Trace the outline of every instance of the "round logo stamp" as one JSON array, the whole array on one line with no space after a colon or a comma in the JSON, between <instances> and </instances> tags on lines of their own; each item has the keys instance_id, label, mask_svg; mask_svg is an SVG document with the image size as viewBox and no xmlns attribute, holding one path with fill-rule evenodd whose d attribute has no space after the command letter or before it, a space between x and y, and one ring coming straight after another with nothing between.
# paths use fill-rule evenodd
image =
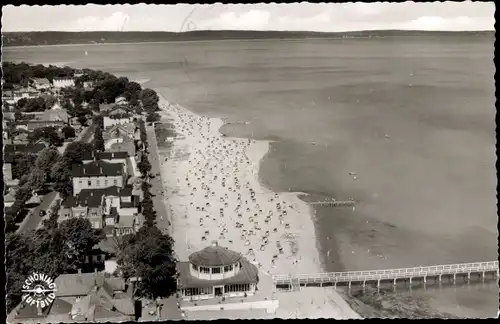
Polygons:
<instances>
[{"instance_id":1,"label":"round logo stamp","mask_svg":"<svg viewBox=\"0 0 500 324\"><path fill-rule=\"evenodd\" d=\"M22 287L22 293L23 291L22 300L29 305L36 305L38 307L44 308L48 306L53 302L55 298L56 286L53 279L46 275L42 273L33 273L26 279Z\"/></svg>"}]
</instances>

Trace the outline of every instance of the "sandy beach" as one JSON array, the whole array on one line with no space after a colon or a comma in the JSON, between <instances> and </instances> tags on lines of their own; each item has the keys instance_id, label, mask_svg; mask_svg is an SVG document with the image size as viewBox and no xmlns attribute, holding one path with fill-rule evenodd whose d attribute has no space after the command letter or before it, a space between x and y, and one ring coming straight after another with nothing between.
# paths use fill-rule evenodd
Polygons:
<instances>
[{"instance_id":1,"label":"sandy beach","mask_svg":"<svg viewBox=\"0 0 500 324\"><path fill-rule=\"evenodd\" d=\"M220 119L199 116L178 105L169 103L166 99L160 96L162 122L172 124L177 134L175 138L166 138L172 144L169 158L160 162L166 208L171 222L171 232L175 242L175 249L179 260L187 260L190 254L205 247L215 241L220 245L242 253L250 262L254 262L266 274L293 274L322 272L314 232L314 225L311 216L312 209L296 196L301 193L286 192L274 193L261 186L258 178L260 162L269 149L269 142L238 138L223 137L219 131L224 122ZM341 318L358 317L332 288L308 288L296 293L279 293L280 307L275 317L320 317Z\"/></svg>"}]
</instances>

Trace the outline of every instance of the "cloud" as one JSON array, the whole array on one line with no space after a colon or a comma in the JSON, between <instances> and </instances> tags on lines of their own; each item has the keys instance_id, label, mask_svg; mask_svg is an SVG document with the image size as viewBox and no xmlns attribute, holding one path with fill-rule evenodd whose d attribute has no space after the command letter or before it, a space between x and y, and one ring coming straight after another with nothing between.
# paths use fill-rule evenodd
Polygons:
<instances>
[{"instance_id":1,"label":"cloud","mask_svg":"<svg viewBox=\"0 0 500 324\"><path fill-rule=\"evenodd\" d=\"M422 16L404 25L404 29L429 30L462 30L487 29L488 24L487 19L483 19L480 21L474 20L467 16L461 16L448 18L444 18L439 16Z\"/></svg>"},{"instance_id":2,"label":"cloud","mask_svg":"<svg viewBox=\"0 0 500 324\"><path fill-rule=\"evenodd\" d=\"M71 29L77 31L122 31L130 19L129 15L122 12L115 12L108 17L87 16L77 19L74 25Z\"/></svg>"},{"instance_id":3,"label":"cloud","mask_svg":"<svg viewBox=\"0 0 500 324\"><path fill-rule=\"evenodd\" d=\"M190 29L295 30L325 31L327 32L370 29L470 30L493 30L495 5L491 2L450 2L416 3L408 1L400 3L331 3L315 4L303 3L277 4L250 4L226 5L220 4L206 5L104 5L64 6L4 6L2 19L3 31L37 31L48 30L89 31L108 30L177 31ZM187 17L189 27L185 25Z\"/></svg>"},{"instance_id":4,"label":"cloud","mask_svg":"<svg viewBox=\"0 0 500 324\"><path fill-rule=\"evenodd\" d=\"M267 29L270 21L271 13L265 10L250 10L242 13L238 13L233 11L228 11L221 13L218 17L211 19L207 19L196 22L197 29L216 29L239 30L244 30Z\"/></svg>"}]
</instances>

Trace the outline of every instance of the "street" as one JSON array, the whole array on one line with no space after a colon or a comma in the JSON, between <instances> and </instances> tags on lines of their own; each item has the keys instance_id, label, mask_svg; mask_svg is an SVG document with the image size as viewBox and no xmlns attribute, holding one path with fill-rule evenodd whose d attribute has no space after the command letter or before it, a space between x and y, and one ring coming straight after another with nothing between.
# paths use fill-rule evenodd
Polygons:
<instances>
[{"instance_id":1,"label":"street","mask_svg":"<svg viewBox=\"0 0 500 324\"><path fill-rule=\"evenodd\" d=\"M40 211L43 210L48 213L50 207L58 196L58 192L51 192L43 196L41 203L30 211L26 217L22 222L16 232L19 233L24 233L34 229L38 228L42 219L39 215ZM93 132L95 125L91 124L74 140L77 141L88 142L92 138ZM57 149L62 155L69 144L69 142L65 142L62 146Z\"/></svg>"},{"instance_id":2,"label":"street","mask_svg":"<svg viewBox=\"0 0 500 324\"><path fill-rule=\"evenodd\" d=\"M151 187L150 191L154 196L152 197L154 208L157 213L157 226L161 231L166 230L170 231L169 221L171 217L167 212L164 201L164 197L161 193L163 190L163 186L161 176L156 176L150 181ZM160 169L160 162L158 159L158 151L157 142L155 134L154 127L146 126L146 130L148 139L149 149L148 147L149 153L148 158L151 164L151 173L155 175L157 174L161 174Z\"/></svg>"},{"instance_id":3,"label":"street","mask_svg":"<svg viewBox=\"0 0 500 324\"><path fill-rule=\"evenodd\" d=\"M49 208L58 196L58 192L51 192L43 196L41 203L39 205L32 209L30 213L26 217L20 225L16 232L19 233L24 233L37 228L42 219L39 214L41 210L45 210L47 213Z\"/></svg>"}]
</instances>

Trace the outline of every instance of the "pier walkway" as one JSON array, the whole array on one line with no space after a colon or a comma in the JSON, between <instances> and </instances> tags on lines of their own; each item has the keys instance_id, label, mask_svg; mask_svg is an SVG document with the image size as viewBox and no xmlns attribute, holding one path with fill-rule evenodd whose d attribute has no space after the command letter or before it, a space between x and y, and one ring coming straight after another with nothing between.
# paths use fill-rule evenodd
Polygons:
<instances>
[{"instance_id":1,"label":"pier walkway","mask_svg":"<svg viewBox=\"0 0 500 324\"><path fill-rule=\"evenodd\" d=\"M351 207L356 205L356 201L352 200L342 201L330 200L332 201L328 201L312 202L308 204L315 205L319 205L335 207Z\"/></svg>"},{"instance_id":2,"label":"pier walkway","mask_svg":"<svg viewBox=\"0 0 500 324\"><path fill-rule=\"evenodd\" d=\"M369 282L375 283L379 289L381 282L391 282L395 286L398 280L403 280L412 286L412 280L419 279L425 287L428 278L433 278L433 282L441 284L443 277L448 278L448 281L456 284L457 277L462 277L465 282L470 282L472 274L484 281L487 274L492 274L493 278L499 276L499 265L498 261L491 261L489 262L483 262L443 265L381 270L340 272L288 275L276 275L272 277L273 281L277 288L285 288L292 291L299 289L303 286L337 286L337 284L343 284L351 288L351 284L355 282L362 283L363 287Z\"/></svg>"}]
</instances>

